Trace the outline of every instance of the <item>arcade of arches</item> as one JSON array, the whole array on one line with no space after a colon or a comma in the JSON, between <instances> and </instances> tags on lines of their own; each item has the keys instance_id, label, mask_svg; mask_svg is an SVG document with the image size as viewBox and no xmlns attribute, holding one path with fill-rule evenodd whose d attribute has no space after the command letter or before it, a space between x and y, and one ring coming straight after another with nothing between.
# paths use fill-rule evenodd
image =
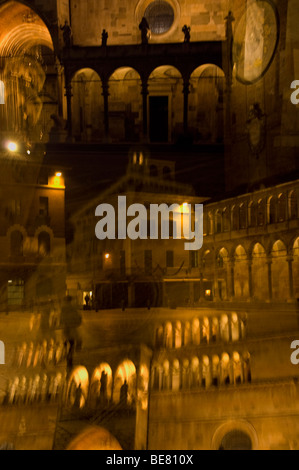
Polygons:
<instances>
[{"instance_id":1,"label":"arcade of arches","mask_svg":"<svg viewBox=\"0 0 299 470\"><path fill-rule=\"evenodd\" d=\"M225 81L224 73L218 67L211 65L202 66L193 71L188 80L184 80L180 71L173 67L164 65L155 69L150 73L148 80L142 79L139 73L132 68L122 67L114 71L106 82L94 69L81 69L74 74L71 84L72 94L72 130L75 140L84 142L101 141L108 135L112 142L137 142L143 139L145 133L149 138L150 142L174 142L187 130L195 143L222 143L224 128L224 106L223 101ZM188 112L183 110L188 96ZM156 120L159 115L159 127Z\"/></svg>"},{"instance_id":2,"label":"arcade of arches","mask_svg":"<svg viewBox=\"0 0 299 470\"><path fill-rule=\"evenodd\" d=\"M176 142L184 133L192 136L194 143L223 143L224 134L224 102L225 75L220 68L212 64L201 65L192 71L179 70L172 65L154 66L150 72L145 58L140 57L138 71L126 65L111 70L113 63L109 64L110 70L84 68L73 71L69 70L65 71L57 56L58 52L54 46L52 37L47 26L40 16L30 8L16 1L9 1L0 7L1 18L0 49L1 60L0 69L0 79L5 85L5 103L0 110L1 131L8 135L19 135L27 142L63 142L67 140L66 126L74 141L85 142L136 142L147 140L151 142ZM161 124L157 126L157 115ZM70 73L73 78L68 82Z\"/></svg>"}]
</instances>

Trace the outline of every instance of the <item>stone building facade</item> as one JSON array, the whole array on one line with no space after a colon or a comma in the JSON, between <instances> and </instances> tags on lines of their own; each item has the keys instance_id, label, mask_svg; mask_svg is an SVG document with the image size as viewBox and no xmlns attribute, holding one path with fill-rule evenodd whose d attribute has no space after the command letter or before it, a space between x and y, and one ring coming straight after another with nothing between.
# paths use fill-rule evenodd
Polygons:
<instances>
[{"instance_id":1,"label":"stone building facade","mask_svg":"<svg viewBox=\"0 0 299 470\"><path fill-rule=\"evenodd\" d=\"M5 89L5 103L0 110L1 140L18 137L24 144L45 143L50 168L66 164L67 205L68 223L73 222L76 230L70 230L68 242L68 290L81 308L87 293L100 303L92 310L85 310L78 334L82 340L75 352L66 348L59 303L53 306L46 327L38 310L2 319L7 361L1 376L2 397L0 440L17 448L63 448L86 445L85 427L96 426L110 431L123 449L298 449L298 370L290 361L292 341L298 338L298 133L298 108L291 103L291 83L296 78L298 57L297 1L255 1L129 0L125 5L117 0L54 1L0 1L0 70ZM179 203L204 201L204 246L199 252L187 255L179 245L172 248L155 240L151 247L96 244L93 231L95 223L94 204L100 198L113 198L120 190L131 195L132 201L165 198ZM61 252L63 243L63 204L61 191L53 203L58 210L57 227L24 232L19 228L32 220L29 213L23 223L12 221L13 231L3 234L1 258L5 260L10 247L16 249L25 235L35 249L44 230ZM146 149L147 161L157 160L155 172L125 173L128 159L135 158L133 149ZM6 212L9 217L18 215L17 197ZM42 186L37 189L43 199L50 188ZM140 29L143 16L149 24L149 31ZM19 273L24 263L17 261L15 267ZM87 446L98 438L95 430ZM25 182L23 174L17 188Z\"/></svg>"}]
</instances>

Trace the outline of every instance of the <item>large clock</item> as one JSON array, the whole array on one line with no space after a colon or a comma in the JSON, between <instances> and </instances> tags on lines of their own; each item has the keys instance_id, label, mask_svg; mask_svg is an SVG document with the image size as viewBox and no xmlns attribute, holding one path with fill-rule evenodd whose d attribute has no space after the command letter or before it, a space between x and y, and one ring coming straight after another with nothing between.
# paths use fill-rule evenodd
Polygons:
<instances>
[{"instance_id":1,"label":"large clock","mask_svg":"<svg viewBox=\"0 0 299 470\"><path fill-rule=\"evenodd\" d=\"M253 84L262 78L269 68L274 58L279 39L279 17L276 7L271 0L253 0L248 2L245 13L242 16L237 24L235 29L233 49L233 62L237 79L244 84Z\"/></svg>"}]
</instances>

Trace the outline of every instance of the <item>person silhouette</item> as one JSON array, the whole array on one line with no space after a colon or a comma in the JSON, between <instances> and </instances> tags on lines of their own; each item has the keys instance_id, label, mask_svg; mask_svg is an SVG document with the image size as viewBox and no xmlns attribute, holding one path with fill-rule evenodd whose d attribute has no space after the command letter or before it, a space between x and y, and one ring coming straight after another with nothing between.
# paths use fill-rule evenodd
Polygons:
<instances>
[{"instance_id":1,"label":"person silhouette","mask_svg":"<svg viewBox=\"0 0 299 470\"><path fill-rule=\"evenodd\" d=\"M122 406L126 406L127 405L128 397L128 385L126 379L120 390L120 403Z\"/></svg>"}]
</instances>

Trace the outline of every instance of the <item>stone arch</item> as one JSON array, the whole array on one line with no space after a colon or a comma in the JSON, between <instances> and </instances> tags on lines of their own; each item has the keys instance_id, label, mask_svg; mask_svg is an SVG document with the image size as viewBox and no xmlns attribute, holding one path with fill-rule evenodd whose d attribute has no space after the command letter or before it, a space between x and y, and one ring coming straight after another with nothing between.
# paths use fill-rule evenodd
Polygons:
<instances>
[{"instance_id":1,"label":"stone arch","mask_svg":"<svg viewBox=\"0 0 299 470\"><path fill-rule=\"evenodd\" d=\"M86 404L87 399L89 390L89 376L88 372L86 368L82 366L77 366L74 370L71 375L68 382L67 391L67 399L68 405L77 409L82 409Z\"/></svg>"},{"instance_id":2,"label":"stone arch","mask_svg":"<svg viewBox=\"0 0 299 470\"><path fill-rule=\"evenodd\" d=\"M268 224L273 224L277 222L277 198L274 196L272 195L268 198L267 203L267 220Z\"/></svg>"},{"instance_id":3,"label":"stone arch","mask_svg":"<svg viewBox=\"0 0 299 470\"><path fill-rule=\"evenodd\" d=\"M143 119L142 110L141 81L140 74L134 69L130 67L121 67L113 72L109 79L109 107L111 114L109 121L109 133L112 140L115 141L138 142L141 136Z\"/></svg>"},{"instance_id":4,"label":"stone arch","mask_svg":"<svg viewBox=\"0 0 299 470\"><path fill-rule=\"evenodd\" d=\"M112 369L108 363L101 363L94 371L91 379L90 386L89 402L92 407L102 406L106 406L109 402L111 398L112 394L112 379L113 381L112 373Z\"/></svg>"},{"instance_id":5,"label":"stone arch","mask_svg":"<svg viewBox=\"0 0 299 470\"><path fill-rule=\"evenodd\" d=\"M193 70L190 79L190 94L189 99L192 104L192 108L189 112L189 129L193 136L195 142L200 143L219 143L223 142L224 134L224 108L223 104L224 100L225 80L225 76L223 70L213 64L205 64Z\"/></svg>"},{"instance_id":6,"label":"stone arch","mask_svg":"<svg viewBox=\"0 0 299 470\"><path fill-rule=\"evenodd\" d=\"M293 190L289 192L288 197L288 207L289 219L294 219L298 218L298 195L296 191L297 190Z\"/></svg>"},{"instance_id":7,"label":"stone arch","mask_svg":"<svg viewBox=\"0 0 299 470\"><path fill-rule=\"evenodd\" d=\"M148 83L148 134L151 142L171 142L176 141L183 131L183 109L184 105L183 94L183 80L181 72L175 67L170 65L161 65L153 70L149 76ZM158 115L159 118L157 122Z\"/></svg>"},{"instance_id":8,"label":"stone arch","mask_svg":"<svg viewBox=\"0 0 299 470\"><path fill-rule=\"evenodd\" d=\"M256 201L252 201L249 203L248 210L248 226L251 227L256 227L258 223L258 205Z\"/></svg>"},{"instance_id":9,"label":"stone arch","mask_svg":"<svg viewBox=\"0 0 299 470\"><path fill-rule=\"evenodd\" d=\"M87 428L70 442L71 443L67 446L67 450L74 451L86 450L91 451L97 450L110 451L121 451L122 449L118 441L110 432L103 428L94 426Z\"/></svg>"},{"instance_id":10,"label":"stone arch","mask_svg":"<svg viewBox=\"0 0 299 470\"><path fill-rule=\"evenodd\" d=\"M252 247L251 253L252 261L252 283L253 295L254 299L259 300L264 300L268 299L269 290L268 281L267 255L265 249L261 243L257 242Z\"/></svg>"},{"instance_id":11,"label":"stone arch","mask_svg":"<svg viewBox=\"0 0 299 470\"><path fill-rule=\"evenodd\" d=\"M221 357L221 384L225 385L229 385L233 383L232 382L231 359L230 355L226 352L224 352Z\"/></svg>"},{"instance_id":12,"label":"stone arch","mask_svg":"<svg viewBox=\"0 0 299 470\"><path fill-rule=\"evenodd\" d=\"M287 301L289 296L289 283L287 257L287 248L284 242L280 240L278 240L273 244L271 253L272 259L272 292L274 300Z\"/></svg>"},{"instance_id":13,"label":"stone arch","mask_svg":"<svg viewBox=\"0 0 299 470\"><path fill-rule=\"evenodd\" d=\"M179 360L178 359L174 359L172 363L172 390L175 391L179 391L181 387L181 365Z\"/></svg>"},{"instance_id":14,"label":"stone arch","mask_svg":"<svg viewBox=\"0 0 299 470\"><path fill-rule=\"evenodd\" d=\"M192 321L192 326L191 324L192 332L192 343L195 345L199 345L200 343L200 322L198 318L194 318Z\"/></svg>"},{"instance_id":15,"label":"stone arch","mask_svg":"<svg viewBox=\"0 0 299 470\"><path fill-rule=\"evenodd\" d=\"M169 322L168 321L165 325L164 330L164 344L165 348L172 348L173 346L173 328L171 323Z\"/></svg>"},{"instance_id":16,"label":"stone arch","mask_svg":"<svg viewBox=\"0 0 299 470\"><path fill-rule=\"evenodd\" d=\"M201 374L202 382L201 384L203 388L209 388L211 383L211 362L209 357L205 355L201 357Z\"/></svg>"},{"instance_id":17,"label":"stone arch","mask_svg":"<svg viewBox=\"0 0 299 470\"><path fill-rule=\"evenodd\" d=\"M252 445L250 450L258 450L258 440L257 433L255 429L248 421L242 420L238 420L234 421L230 421L225 423L218 428L215 432L212 438L211 447L212 450L220 450L223 439L226 435L233 431L239 431L240 433L244 433L249 436Z\"/></svg>"},{"instance_id":18,"label":"stone arch","mask_svg":"<svg viewBox=\"0 0 299 470\"><path fill-rule=\"evenodd\" d=\"M10 256L15 257L23 256L24 254L25 243L27 238L27 233L24 227L17 225L15 225L8 230L7 235L9 238L9 250Z\"/></svg>"},{"instance_id":19,"label":"stone arch","mask_svg":"<svg viewBox=\"0 0 299 470\"><path fill-rule=\"evenodd\" d=\"M217 264L218 286L218 290L219 298L222 300L226 300L228 297L228 286L229 264L229 254L228 250L224 247L222 247L218 252L217 257L216 255Z\"/></svg>"},{"instance_id":20,"label":"stone arch","mask_svg":"<svg viewBox=\"0 0 299 470\"><path fill-rule=\"evenodd\" d=\"M137 380L136 367L134 363L130 359L126 359L118 366L115 372L114 378L113 391L113 399L114 403L119 403L123 405L131 405L135 403L136 397L136 389L137 385L136 380ZM122 387L127 387L127 391Z\"/></svg>"},{"instance_id":21,"label":"stone arch","mask_svg":"<svg viewBox=\"0 0 299 470\"><path fill-rule=\"evenodd\" d=\"M183 334L182 323L179 321L177 321L174 326L174 347L177 348L181 348L182 346L182 339L183 341L182 334Z\"/></svg>"},{"instance_id":22,"label":"stone arch","mask_svg":"<svg viewBox=\"0 0 299 470\"><path fill-rule=\"evenodd\" d=\"M247 254L245 248L240 244L235 251L235 258L234 281L234 286L235 295L236 299L242 300L246 300L249 296L249 292L248 269L248 263Z\"/></svg>"},{"instance_id":23,"label":"stone arch","mask_svg":"<svg viewBox=\"0 0 299 470\"><path fill-rule=\"evenodd\" d=\"M80 141L87 142L99 140L104 136L104 106L102 94L102 81L96 70L89 68L83 68L75 72L72 79L72 92L73 96L72 101L72 118L73 134L76 141Z\"/></svg>"},{"instance_id":24,"label":"stone arch","mask_svg":"<svg viewBox=\"0 0 299 470\"><path fill-rule=\"evenodd\" d=\"M193 357L191 360L190 364L191 384L191 388L199 388L201 384L200 369L200 362L198 357Z\"/></svg>"},{"instance_id":25,"label":"stone arch","mask_svg":"<svg viewBox=\"0 0 299 470\"><path fill-rule=\"evenodd\" d=\"M287 197L286 193L281 193L278 195L277 202L277 221L280 222L285 222L287 219Z\"/></svg>"}]
</instances>

